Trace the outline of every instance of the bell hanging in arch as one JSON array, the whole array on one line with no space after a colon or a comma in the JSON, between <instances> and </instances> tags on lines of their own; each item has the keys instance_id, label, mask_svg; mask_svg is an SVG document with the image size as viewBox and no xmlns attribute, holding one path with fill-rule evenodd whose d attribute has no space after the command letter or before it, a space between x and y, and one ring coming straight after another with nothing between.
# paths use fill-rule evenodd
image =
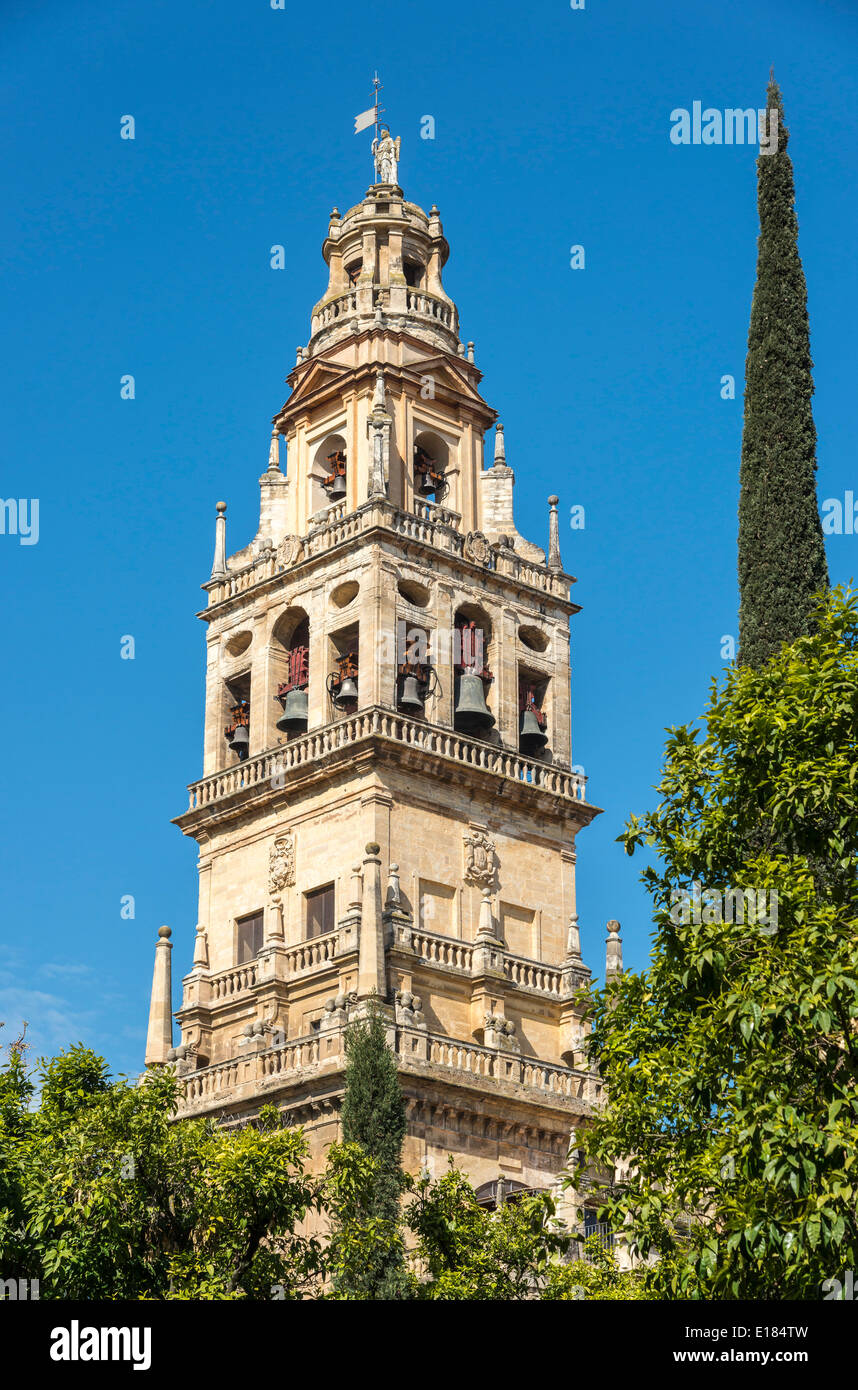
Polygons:
<instances>
[{"instance_id":1,"label":"bell hanging in arch","mask_svg":"<svg viewBox=\"0 0 858 1390\"><path fill-rule=\"evenodd\" d=\"M420 687L417 677L413 675L406 675L403 681L402 693L399 700L399 707L407 713L423 713L424 703L420 693Z\"/></svg>"},{"instance_id":2,"label":"bell hanging in arch","mask_svg":"<svg viewBox=\"0 0 858 1390\"><path fill-rule=\"evenodd\" d=\"M548 743L548 739L539 723L536 710L533 705L528 705L522 713L520 721L520 737L519 744L522 752L539 755Z\"/></svg>"},{"instance_id":3,"label":"bell hanging in arch","mask_svg":"<svg viewBox=\"0 0 858 1390\"><path fill-rule=\"evenodd\" d=\"M486 705L484 681L479 674L463 672L459 678L459 691L454 713L455 727L466 733L485 731L495 725L495 719Z\"/></svg>"},{"instance_id":4,"label":"bell hanging in arch","mask_svg":"<svg viewBox=\"0 0 858 1390\"><path fill-rule=\"evenodd\" d=\"M358 695L358 687L355 679L349 676L343 679L333 695L334 702L339 707L346 708L357 705Z\"/></svg>"},{"instance_id":5,"label":"bell hanging in arch","mask_svg":"<svg viewBox=\"0 0 858 1390\"><path fill-rule=\"evenodd\" d=\"M249 744L249 730L246 724L238 724L229 736L229 747L237 754L240 761L244 761L247 757Z\"/></svg>"},{"instance_id":6,"label":"bell hanging in arch","mask_svg":"<svg viewBox=\"0 0 858 1390\"><path fill-rule=\"evenodd\" d=\"M283 733L297 733L306 731L308 722L308 698L307 691L299 688L291 688L283 698L283 712L276 722L276 728Z\"/></svg>"},{"instance_id":7,"label":"bell hanging in arch","mask_svg":"<svg viewBox=\"0 0 858 1390\"><path fill-rule=\"evenodd\" d=\"M334 477L332 482L328 490L328 495L331 501L335 502L345 499L347 490L346 485L346 479L344 474L337 473Z\"/></svg>"}]
</instances>

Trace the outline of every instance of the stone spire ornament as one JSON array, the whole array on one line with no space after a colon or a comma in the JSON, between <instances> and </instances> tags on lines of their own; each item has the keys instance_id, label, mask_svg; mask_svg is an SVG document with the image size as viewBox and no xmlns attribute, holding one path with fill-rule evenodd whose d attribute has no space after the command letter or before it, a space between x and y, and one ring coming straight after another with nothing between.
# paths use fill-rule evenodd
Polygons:
<instances>
[{"instance_id":1,"label":"stone spire ornament","mask_svg":"<svg viewBox=\"0 0 858 1390\"><path fill-rule=\"evenodd\" d=\"M145 1059L146 1067L166 1064L172 1044L171 957L172 945L170 939L172 934L170 926L162 925L158 933L159 939L156 946Z\"/></svg>"},{"instance_id":2,"label":"stone spire ornament","mask_svg":"<svg viewBox=\"0 0 858 1390\"><path fill-rule=\"evenodd\" d=\"M280 461L279 434L277 430L272 430L269 452L268 471L280 473Z\"/></svg>"},{"instance_id":3,"label":"stone spire ornament","mask_svg":"<svg viewBox=\"0 0 858 1390\"><path fill-rule=\"evenodd\" d=\"M484 887L482 891L482 900L480 906L478 928L476 939L477 942L489 940L497 944L492 907L492 893L490 888Z\"/></svg>"},{"instance_id":4,"label":"stone spire ornament","mask_svg":"<svg viewBox=\"0 0 858 1390\"><path fill-rule=\"evenodd\" d=\"M607 922L606 953L606 981L617 978L623 974L623 963L622 942L620 934L621 928L619 921L612 919Z\"/></svg>"},{"instance_id":5,"label":"stone spire ornament","mask_svg":"<svg viewBox=\"0 0 858 1390\"><path fill-rule=\"evenodd\" d=\"M567 959L574 961L581 960L580 930L577 913L570 916L567 932L567 938L566 953Z\"/></svg>"},{"instance_id":6,"label":"stone spire ornament","mask_svg":"<svg viewBox=\"0 0 858 1390\"><path fill-rule=\"evenodd\" d=\"M494 453L494 467L506 466L504 427L499 421L495 426Z\"/></svg>"},{"instance_id":7,"label":"stone spire ornament","mask_svg":"<svg viewBox=\"0 0 858 1390\"><path fill-rule=\"evenodd\" d=\"M207 937L205 926L202 922L197 923L194 947L193 962L193 968L207 970L209 963Z\"/></svg>"},{"instance_id":8,"label":"stone spire ornament","mask_svg":"<svg viewBox=\"0 0 858 1390\"><path fill-rule=\"evenodd\" d=\"M225 516L227 504L220 500L216 505L217 514L215 544L211 579L219 579L227 576L228 572L226 560Z\"/></svg>"},{"instance_id":9,"label":"stone spire ornament","mask_svg":"<svg viewBox=\"0 0 858 1390\"><path fill-rule=\"evenodd\" d=\"M363 886L362 909L359 939L358 984L358 995L362 1000L374 994L383 1000L386 995L384 937L384 927L382 914L381 864L379 843L371 842L366 845L363 866Z\"/></svg>"},{"instance_id":10,"label":"stone spire ornament","mask_svg":"<svg viewBox=\"0 0 858 1390\"><path fill-rule=\"evenodd\" d=\"M371 412L368 424L370 435L371 453L368 492L369 498L386 496L386 480L388 468L390 432L392 424L392 418L387 409L385 385L383 372L380 367L377 371Z\"/></svg>"},{"instance_id":11,"label":"stone spire ornament","mask_svg":"<svg viewBox=\"0 0 858 1390\"><path fill-rule=\"evenodd\" d=\"M551 495L548 499L550 509L549 524L549 550L547 562L548 568L558 571L562 571L562 562L560 553L558 508L559 498L555 495Z\"/></svg>"}]
</instances>

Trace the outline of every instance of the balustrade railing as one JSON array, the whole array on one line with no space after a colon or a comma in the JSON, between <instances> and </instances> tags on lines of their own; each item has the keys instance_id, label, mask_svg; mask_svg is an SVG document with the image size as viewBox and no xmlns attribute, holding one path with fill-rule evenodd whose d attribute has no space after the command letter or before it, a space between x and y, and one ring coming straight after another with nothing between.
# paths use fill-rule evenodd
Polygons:
<instances>
[{"instance_id":1,"label":"balustrade railing","mask_svg":"<svg viewBox=\"0 0 858 1390\"><path fill-rule=\"evenodd\" d=\"M312 970L333 960L338 953L339 945L339 932L333 931L290 947L286 950L286 966L288 974L293 975L302 974Z\"/></svg>"},{"instance_id":2,"label":"balustrade railing","mask_svg":"<svg viewBox=\"0 0 858 1390\"><path fill-rule=\"evenodd\" d=\"M371 738L381 738L394 743L419 749L439 759L484 771L502 779L526 784L571 801L584 801L586 791L586 777L557 767L531 760L516 752L468 738L455 732L413 720L402 713L374 706L337 721L189 785L189 811L223 802L232 796L262 788L276 778L276 789L282 788L284 775L308 765L332 752Z\"/></svg>"},{"instance_id":3,"label":"balustrade railing","mask_svg":"<svg viewBox=\"0 0 858 1390\"><path fill-rule=\"evenodd\" d=\"M459 514L438 504L415 498L413 510L405 511L394 506L385 499L374 499L349 512L346 502L341 502L325 510L311 527L304 541L304 558L313 558L379 524L386 526L397 534L461 557L464 552L464 539L460 533L461 518ZM267 548L238 569L206 585L209 607L225 602L270 579L283 568L274 548ZM498 551L496 566L499 571L536 590L568 598L568 580L544 566L523 559L512 551Z\"/></svg>"},{"instance_id":4,"label":"balustrade railing","mask_svg":"<svg viewBox=\"0 0 858 1390\"><path fill-rule=\"evenodd\" d=\"M513 985L559 996L563 993L564 977L560 969L548 966L532 959L505 954L503 962L504 973Z\"/></svg>"},{"instance_id":5,"label":"balustrade railing","mask_svg":"<svg viewBox=\"0 0 858 1390\"><path fill-rule=\"evenodd\" d=\"M183 1078L186 1087L180 1109L196 1108L214 1100L226 1104L236 1088L249 1082L289 1077L310 1068L333 1063L335 1068L341 1066L344 1055L343 1032L307 1035L244 1057L240 1056L190 1073ZM593 1100L597 1098L600 1087L597 1077L560 1065L531 1059L434 1034L426 1036L426 1061L431 1065L456 1071L475 1077L515 1082L541 1093L569 1099ZM407 1049L397 1028L395 1039L396 1051L413 1066L418 1065L411 1047L411 1033Z\"/></svg>"},{"instance_id":6,"label":"balustrade railing","mask_svg":"<svg viewBox=\"0 0 858 1390\"><path fill-rule=\"evenodd\" d=\"M472 967L472 944L459 939L429 932L423 929L410 929L411 946L422 961L469 973Z\"/></svg>"},{"instance_id":7,"label":"balustrade railing","mask_svg":"<svg viewBox=\"0 0 858 1390\"><path fill-rule=\"evenodd\" d=\"M211 999L218 1002L243 994L253 988L257 981L257 968L255 961L210 975Z\"/></svg>"}]
</instances>

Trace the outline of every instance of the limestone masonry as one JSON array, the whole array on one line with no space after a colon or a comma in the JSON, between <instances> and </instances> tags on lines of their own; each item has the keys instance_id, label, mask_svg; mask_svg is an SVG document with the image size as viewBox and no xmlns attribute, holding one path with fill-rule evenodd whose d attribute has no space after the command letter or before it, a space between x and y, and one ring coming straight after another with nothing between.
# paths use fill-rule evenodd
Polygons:
<instances>
[{"instance_id":1,"label":"limestone masonry","mask_svg":"<svg viewBox=\"0 0 858 1390\"><path fill-rule=\"evenodd\" d=\"M334 208L322 251L330 276L288 380L291 394L274 418L257 534L245 548L227 557L225 503L218 504L215 554L206 607L207 661L203 772L177 825L199 845L199 910L192 969L183 982L179 1047L172 1047L169 928L160 929L145 1063L173 1065L186 1083L182 1112L239 1124L273 1101L307 1131L315 1165L338 1132L346 1026L376 997L387 1020L407 1103L406 1166L441 1171L451 1153L476 1186L548 1187L566 1160L571 1134L598 1098L600 1080L583 1058L583 1021L574 994L590 975L581 957L575 892L576 836L599 811L586 800L585 779L571 771L569 618L577 612L560 556L556 498L550 498L548 553L517 533L503 430L483 396L472 344L459 341L458 314L441 281L449 250L439 215L408 202L397 182L398 142L363 199L342 215ZM609 968L622 968L617 923L609 923ZM494 427L493 462L485 467L486 434Z\"/></svg>"}]
</instances>

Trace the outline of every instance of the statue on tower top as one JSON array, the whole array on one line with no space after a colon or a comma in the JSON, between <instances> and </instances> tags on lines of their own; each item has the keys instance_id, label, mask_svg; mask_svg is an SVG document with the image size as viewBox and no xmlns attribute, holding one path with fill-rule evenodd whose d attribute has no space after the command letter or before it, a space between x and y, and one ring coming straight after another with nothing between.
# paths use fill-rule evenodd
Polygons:
<instances>
[{"instance_id":1,"label":"statue on tower top","mask_svg":"<svg viewBox=\"0 0 858 1390\"><path fill-rule=\"evenodd\" d=\"M375 164L376 182L382 184L396 185L398 181L398 163L400 156L400 137L392 138L387 127L382 127L380 137L373 140L371 148Z\"/></svg>"}]
</instances>

